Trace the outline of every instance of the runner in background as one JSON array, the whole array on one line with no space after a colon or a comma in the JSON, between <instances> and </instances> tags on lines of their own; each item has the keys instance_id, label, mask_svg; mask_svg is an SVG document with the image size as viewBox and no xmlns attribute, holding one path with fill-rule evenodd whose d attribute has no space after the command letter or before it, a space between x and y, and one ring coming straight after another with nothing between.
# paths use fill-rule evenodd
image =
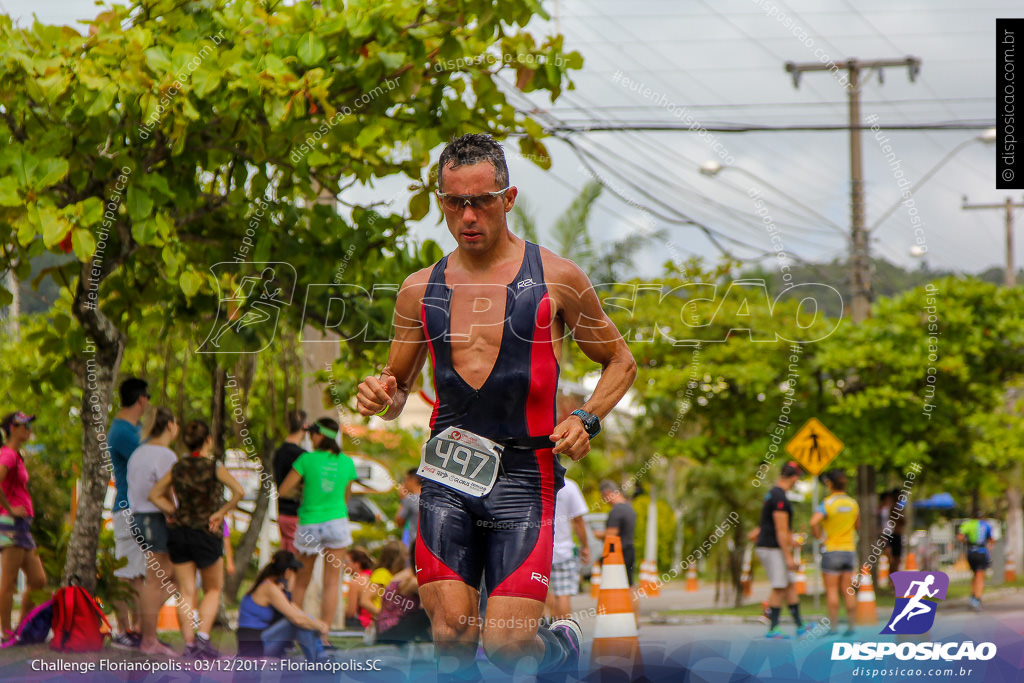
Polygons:
<instances>
[{"instance_id":1,"label":"runner in background","mask_svg":"<svg viewBox=\"0 0 1024 683\"><path fill-rule=\"evenodd\" d=\"M984 520L980 511L976 507L973 519L967 520L960 525L957 536L958 541L968 543L967 560L973 574L972 585L972 595L970 599L970 607L976 611L981 611L982 607L981 600L984 588L985 572L991 565L990 549L994 544L993 530L990 524Z\"/></svg>"}]
</instances>

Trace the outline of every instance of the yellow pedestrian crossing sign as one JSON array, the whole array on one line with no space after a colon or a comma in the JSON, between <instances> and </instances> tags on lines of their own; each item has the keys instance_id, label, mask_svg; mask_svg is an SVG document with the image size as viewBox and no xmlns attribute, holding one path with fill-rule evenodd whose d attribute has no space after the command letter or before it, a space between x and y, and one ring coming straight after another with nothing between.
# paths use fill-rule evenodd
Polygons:
<instances>
[{"instance_id":1,"label":"yellow pedestrian crossing sign","mask_svg":"<svg viewBox=\"0 0 1024 683\"><path fill-rule=\"evenodd\" d=\"M817 418L811 418L786 445L786 449L809 474L817 476L825 469L844 448L844 444L833 434Z\"/></svg>"}]
</instances>

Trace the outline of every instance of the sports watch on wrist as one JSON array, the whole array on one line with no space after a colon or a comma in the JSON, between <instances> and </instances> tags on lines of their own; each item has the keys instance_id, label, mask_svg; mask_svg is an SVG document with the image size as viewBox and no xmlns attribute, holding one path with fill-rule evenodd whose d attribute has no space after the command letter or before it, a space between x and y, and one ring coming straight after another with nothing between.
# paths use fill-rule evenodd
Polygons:
<instances>
[{"instance_id":1,"label":"sports watch on wrist","mask_svg":"<svg viewBox=\"0 0 1024 683\"><path fill-rule=\"evenodd\" d=\"M580 418L588 435L591 439L597 435L601 430L600 419L595 415L579 409L572 411L571 415L574 415Z\"/></svg>"}]
</instances>

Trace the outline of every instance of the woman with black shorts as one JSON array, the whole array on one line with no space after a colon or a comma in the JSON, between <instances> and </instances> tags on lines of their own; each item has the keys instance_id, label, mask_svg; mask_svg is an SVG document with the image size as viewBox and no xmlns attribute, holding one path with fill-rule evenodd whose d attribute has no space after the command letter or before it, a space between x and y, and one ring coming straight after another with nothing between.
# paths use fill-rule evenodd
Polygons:
<instances>
[{"instance_id":1,"label":"woman with black shorts","mask_svg":"<svg viewBox=\"0 0 1024 683\"><path fill-rule=\"evenodd\" d=\"M209 632L217 613L223 581L223 521L226 514L237 506L244 495L244 489L229 472L212 458L213 438L206 423L192 420L184 429L183 440L190 453L181 459L153 487L149 499L172 519L168 527L168 549L181 596L178 602L178 615L181 631L186 644L185 656L192 659L215 659L221 655L210 643ZM197 568L201 577L204 595L201 602L196 603L197 590L195 577ZM195 608L199 613L198 631L194 631L192 613ZM225 504L223 492L224 485L232 491L232 499ZM172 489L177 502L175 507L171 494Z\"/></svg>"}]
</instances>

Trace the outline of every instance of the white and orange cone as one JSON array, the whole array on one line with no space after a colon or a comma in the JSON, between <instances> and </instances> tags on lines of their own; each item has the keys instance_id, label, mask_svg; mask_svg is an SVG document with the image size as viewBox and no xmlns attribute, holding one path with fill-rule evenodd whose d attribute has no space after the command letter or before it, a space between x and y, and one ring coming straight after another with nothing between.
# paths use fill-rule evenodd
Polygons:
<instances>
[{"instance_id":1,"label":"white and orange cone","mask_svg":"<svg viewBox=\"0 0 1024 683\"><path fill-rule=\"evenodd\" d=\"M1014 554L1012 549L1008 549L1006 555L1006 559L1004 571L1004 583L1011 583L1016 581L1016 566Z\"/></svg>"},{"instance_id":2,"label":"white and orange cone","mask_svg":"<svg viewBox=\"0 0 1024 683\"><path fill-rule=\"evenodd\" d=\"M640 575L641 583L640 589L643 595L650 597L656 597L660 596L660 587L658 579L656 562L649 560L645 560L641 565Z\"/></svg>"},{"instance_id":3,"label":"white and orange cone","mask_svg":"<svg viewBox=\"0 0 1024 683\"><path fill-rule=\"evenodd\" d=\"M177 602L176 598L173 594L162 606L159 611L158 616L157 631L180 631L180 625L177 613Z\"/></svg>"},{"instance_id":4,"label":"white and orange cone","mask_svg":"<svg viewBox=\"0 0 1024 683\"><path fill-rule=\"evenodd\" d=\"M636 620L630 595L630 591L621 548L621 539L617 536L610 535L605 537L602 580L598 604L594 635L591 652L591 666L602 673L615 671L625 673L629 680L635 680L644 674Z\"/></svg>"},{"instance_id":5,"label":"white and orange cone","mask_svg":"<svg viewBox=\"0 0 1024 683\"><path fill-rule=\"evenodd\" d=\"M799 548L794 548L794 559L798 566L795 583L797 595L807 595L807 580L806 567L802 560Z\"/></svg>"},{"instance_id":6,"label":"white and orange cone","mask_svg":"<svg viewBox=\"0 0 1024 683\"><path fill-rule=\"evenodd\" d=\"M878 623L878 619L876 598L869 569L863 567L861 575L861 579L857 599L857 625L874 625Z\"/></svg>"},{"instance_id":7,"label":"white and orange cone","mask_svg":"<svg viewBox=\"0 0 1024 683\"><path fill-rule=\"evenodd\" d=\"M698 591L698 575L695 567L691 566L687 571L686 576L686 592L694 592Z\"/></svg>"},{"instance_id":8,"label":"white and orange cone","mask_svg":"<svg viewBox=\"0 0 1024 683\"><path fill-rule=\"evenodd\" d=\"M904 568L907 571L915 571L919 569L917 560L915 552L911 552L907 555L906 564Z\"/></svg>"},{"instance_id":9,"label":"white and orange cone","mask_svg":"<svg viewBox=\"0 0 1024 683\"><path fill-rule=\"evenodd\" d=\"M591 597L598 598L601 585L602 573L601 564L597 562L593 565L591 579Z\"/></svg>"},{"instance_id":10,"label":"white and orange cone","mask_svg":"<svg viewBox=\"0 0 1024 683\"><path fill-rule=\"evenodd\" d=\"M884 588L888 587L889 583L890 564L887 556L883 554L880 559L878 574L878 588Z\"/></svg>"}]
</instances>

